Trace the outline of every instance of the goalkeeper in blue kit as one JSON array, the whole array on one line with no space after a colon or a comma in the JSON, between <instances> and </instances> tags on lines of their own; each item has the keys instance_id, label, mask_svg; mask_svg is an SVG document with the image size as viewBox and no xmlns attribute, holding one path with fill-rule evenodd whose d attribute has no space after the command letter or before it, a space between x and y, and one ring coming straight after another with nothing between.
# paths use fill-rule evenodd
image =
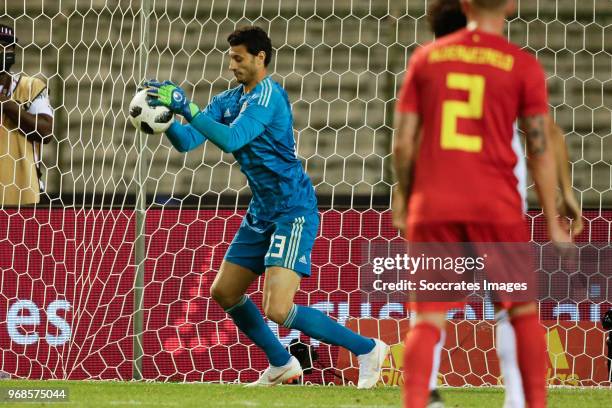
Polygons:
<instances>
[{"instance_id":1,"label":"goalkeeper in blue kit","mask_svg":"<svg viewBox=\"0 0 612 408\"><path fill-rule=\"evenodd\" d=\"M152 106L164 105L190 122L184 126L175 121L165 133L173 145L181 152L190 151L208 140L227 153L232 153L246 176L252 192L252 199L240 227L229 248L211 289L211 296L232 318L239 329L265 352L270 365L253 385L276 385L301 376L302 368L296 358L290 355L267 325L258 309L245 293L252 282L265 272L263 310L266 317L287 328L294 329L323 342L344 347L359 357L359 388L371 388L378 382L382 365L390 349L383 341L364 337L344 327L317 309L294 304L293 300L302 278L310 276L310 259L319 224L316 196L311 182L295 153L291 107L287 93L267 75L267 67L271 59L272 44L264 30L249 25L233 32L228 36L230 68L240 85L214 96L204 111L187 98L183 90L172 82L145 82Z\"/></svg>"}]
</instances>

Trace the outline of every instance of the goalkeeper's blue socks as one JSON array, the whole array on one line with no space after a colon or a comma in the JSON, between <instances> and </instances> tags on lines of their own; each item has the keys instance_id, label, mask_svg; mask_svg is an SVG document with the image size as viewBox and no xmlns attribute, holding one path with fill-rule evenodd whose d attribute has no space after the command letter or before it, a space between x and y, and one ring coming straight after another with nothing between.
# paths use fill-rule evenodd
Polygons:
<instances>
[{"instance_id":1,"label":"goalkeeper's blue socks","mask_svg":"<svg viewBox=\"0 0 612 408\"><path fill-rule=\"evenodd\" d=\"M260 312L253 302L244 294L240 301L235 305L225 310L232 318L237 327L264 351L271 365L280 367L286 364L291 357L289 353L282 345L274 334L265 322Z\"/></svg>"},{"instance_id":2,"label":"goalkeeper's blue socks","mask_svg":"<svg viewBox=\"0 0 612 408\"><path fill-rule=\"evenodd\" d=\"M288 328L296 329L312 338L316 339L329 344L341 346L347 349L356 355L366 354L374 348L375 344L374 340L360 335L341 325L319 310L310 307L300 306L294 304L291 309L283 325Z\"/></svg>"}]
</instances>

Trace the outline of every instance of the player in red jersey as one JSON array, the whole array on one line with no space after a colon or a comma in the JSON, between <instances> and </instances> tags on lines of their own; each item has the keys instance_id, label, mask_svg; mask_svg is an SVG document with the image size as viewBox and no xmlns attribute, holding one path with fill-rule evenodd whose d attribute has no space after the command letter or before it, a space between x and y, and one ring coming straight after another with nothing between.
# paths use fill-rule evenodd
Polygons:
<instances>
[{"instance_id":1,"label":"player in red jersey","mask_svg":"<svg viewBox=\"0 0 612 408\"><path fill-rule=\"evenodd\" d=\"M550 237L555 242L570 242L569 235L558 223L555 202L556 173L553 149L549 145L547 95L543 71L535 59L509 43L501 36L506 15L514 11L514 0L462 0L462 8L469 22L468 29L459 31L415 52L410 63L397 108L397 129L394 153L401 194L408 199L407 239L416 242L440 242L483 241L522 242L529 238L522 216L521 200L516 188L517 180L513 173L516 157L511 147L514 121L519 117L527 139L529 162L547 222ZM447 304L422 304L417 304L417 314L406 342L405 361L405 404L409 407L423 407L427 401L434 349L444 327ZM517 336L518 359L527 402L532 407L545 406L545 345L543 331L538 321L536 304L531 303L510 306L511 321ZM406 210L401 205L394 211L401 213Z\"/></svg>"},{"instance_id":2,"label":"player in red jersey","mask_svg":"<svg viewBox=\"0 0 612 408\"><path fill-rule=\"evenodd\" d=\"M524 408L524 395L518 362L516 358L516 338L514 330L508 318L507 310L497 310L495 317L495 329L496 349L499 360L501 374L504 380L505 392L504 408ZM583 228L580 207L574 196L568 166L568 154L562 130L554 122L551 117L549 122L551 137L557 163L557 172L559 180L558 210L561 215L571 220L571 229L573 237L578 235ZM430 28L437 39L466 27L467 21L461 9L460 0L433 0L428 4L427 15ZM442 335L436 347L429 387L430 393L427 408L440 408L444 406L442 398L437 389L437 378L442 349L445 342L445 333L441 331ZM519 136L515 128L515 133L513 137L513 147L517 156L517 161L514 171L518 179L518 189L526 209L526 165ZM405 223L405 215L394 211L394 223L400 230ZM394 200L400 199L399 194L394 194Z\"/></svg>"}]
</instances>

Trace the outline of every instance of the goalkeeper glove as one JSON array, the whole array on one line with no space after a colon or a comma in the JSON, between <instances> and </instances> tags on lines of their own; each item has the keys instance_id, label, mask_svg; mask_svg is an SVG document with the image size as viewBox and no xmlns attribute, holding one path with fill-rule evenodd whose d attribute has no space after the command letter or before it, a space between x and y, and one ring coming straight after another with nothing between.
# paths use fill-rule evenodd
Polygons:
<instances>
[{"instance_id":1,"label":"goalkeeper glove","mask_svg":"<svg viewBox=\"0 0 612 408\"><path fill-rule=\"evenodd\" d=\"M201 112L198 106L187 98L183 89L182 89L171 81L165 81L161 83L154 80L149 80L144 83L144 86L147 90L147 95L150 97L146 100L150 106L166 106L174 113L182 115L184 117L190 122Z\"/></svg>"}]
</instances>

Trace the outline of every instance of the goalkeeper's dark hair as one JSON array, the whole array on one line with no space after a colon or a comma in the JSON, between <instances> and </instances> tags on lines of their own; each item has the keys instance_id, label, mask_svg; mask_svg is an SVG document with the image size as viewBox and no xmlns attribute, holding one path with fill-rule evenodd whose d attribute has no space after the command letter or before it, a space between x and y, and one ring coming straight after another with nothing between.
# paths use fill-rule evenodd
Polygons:
<instances>
[{"instance_id":1,"label":"goalkeeper's dark hair","mask_svg":"<svg viewBox=\"0 0 612 408\"><path fill-rule=\"evenodd\" d=\"M427 16L431 31L435 34L436 37L441 37L445 35L450 34L460 29L464 28L467 24L467 20L461 9L461 5L459 0L435 0L428 5Z\"/></svg>"},{"instance_id":2,"label":"goalkeeper's dark hair","mask_svg":"<svg viewBox=\"0 0 612 408\"><path fill-rule=\"evenodd\" d=\"M235 30L228 36L227 40L231 46L244 45L249 53L255 56L259 54L261 51L265 52L264 64L266 67L270 63L272 56L272 44L270 39L265 31L259 27L255 26L245 26Z\"/></svg>"}]
</instances>

